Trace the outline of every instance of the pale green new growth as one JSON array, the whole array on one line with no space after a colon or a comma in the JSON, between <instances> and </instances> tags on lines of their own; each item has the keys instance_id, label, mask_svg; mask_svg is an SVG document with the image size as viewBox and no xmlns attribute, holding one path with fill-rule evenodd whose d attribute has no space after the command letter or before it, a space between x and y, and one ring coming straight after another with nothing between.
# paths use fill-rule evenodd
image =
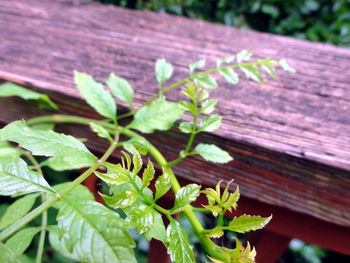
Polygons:
<instances>
[{"instance_id":1,"label":"pale green new growth","mask_svg":"<svg viewBox=\"0 0 350 263\"><path fill-rule=\"evenodd\" d=\"M160 87L162 87L165 81L172 77L173 72L173 68L171 64L169 63L164 59L159 59L156 61L155 68L155 72L156 78Z\"/></svg>"},{"instance_id":2,"label":"pale green new growth","mask_svg":"<svg viewBox=\"0 0 350 263\"><path fill-rule=\"evenodd\" d=\"M195 147L194 152L198 154L206 160L209 161L216 163L226 163L234 159L225 151L221 149L217 146L212 144L199 144Z\"/></svg>"},{"instance_id":3,"label":"pale green new growth","mask_svg":"<svg viewBox=\"0 0 350 263\"><path fill-rule=\"evenodd\" d=\"M113 95L117 98L125 102L132 108L132 104L134 96L134 92L128 81L118 76L113 73L112 72L106 82L109 87L111 90Z\"/></svg>"},{"instance_id":4,"label":"pale green new growth","mask_svg":"<svg viewBox=\"0 0 350 263\"><path fill-rule=\"evenodd\" d=\"M81 94L85 99L89 105L93 107L97 112L103 116L115 121L116 119L116 105L112 96L109 91L103 88L102 84L96 81L89 75L75 71L74 74L74 81Z\"/></svg>"}]
</instances>

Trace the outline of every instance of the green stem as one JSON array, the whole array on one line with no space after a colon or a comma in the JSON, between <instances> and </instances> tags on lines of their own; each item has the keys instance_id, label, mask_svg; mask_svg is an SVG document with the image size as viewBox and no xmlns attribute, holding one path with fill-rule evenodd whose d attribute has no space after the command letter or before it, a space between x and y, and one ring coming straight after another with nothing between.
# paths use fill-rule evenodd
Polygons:
<instances>
[{"instance_id":1,"label":"green stem","mask_svg":"<svg viewBox=\"0 0 350 263\"><path fill-rule=\"evenodd\" d=\"M203 230L203 228L193 211L191 205L184 206L184 213L191 224L200 240L200 242L204 250L212 257L221 260L225 260L225 257L219 252L218 247L211 239L201 234ZM72 123L85 125L89 125L89 123L93 122L98 124L110 131L115 128L113 124L82 117L65 115L50 115L48 116L43 116L31 119L27 123L30 125L41 123ZM176 177L171 168L167 167L168 163L164 157L158 150L158 149L148 142L149 147L149 151L158 164L160 166L164 168L164 172L168 173L171 179L172 188L175 194L179 191L181 187ZM143 137L129 129L118 126L117 128L119 132L129 137L134 138L143 138Z\"/></svg>"},{"instance_id":2,"label":"green stem","mask_svg":"<svg viewBox=\"0 0 350 263\"><path fill-rule=\"evenodd\" d=\"M46 233L47 225L47 220L48 218L47 211L46 211L42 213L41 226L39 241L37 253L36 258L36 263L41 263L44 249ZM29 151L26 151L25 154L29 160L34 166L35 169L43 178L44 176L40 165L37 161ZM46 193L42 192L44 193L41 193L41 200L43 204L46 200Z\"/></svg>"},{"instance_id":3,"label":"green stem","mask_svg":"<svg viewBox=\"0 0 350 263\"><path fill-rule=\"evenodd\" d=\"M96 163L96 164L91 167L78 177L66 188L62 192L58 193L53 197L47 200L39 206L34 209L16 222L10 226L0 233L0 241L4 240L28 223L38 216L43 213L49 208L61 200L62 197L71 191L80 184L87 178L96 170L97 170L100 165L106 161L108 157L112 154L117 145L117 141L114 141L105 153ZM87 122L85 125L89 125Z\"/></svg>"}]
</instances>

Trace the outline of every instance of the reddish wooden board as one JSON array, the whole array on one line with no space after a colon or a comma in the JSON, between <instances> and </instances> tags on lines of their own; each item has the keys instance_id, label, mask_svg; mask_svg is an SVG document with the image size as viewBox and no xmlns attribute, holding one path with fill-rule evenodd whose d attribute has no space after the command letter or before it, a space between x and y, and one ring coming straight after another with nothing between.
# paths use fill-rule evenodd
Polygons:
<instances>
[{"instance_id":1,"label":"reddish wooden board","mask_svg":"<svg viewBox=\"0 0 350 263\"><path fill-rule=\"evenodd\" d=\"M222 166L209 164L197 157L184 161L185 166L174 168L180 176L199 183L214 185L220 179L234 178L244 196L273 205L286 208L346 227L350 227L350 52L348 49L237 29L173 16L142 11L133 11L106 5L68 0L1 0L0 5L0 78L16 82L50 94L65 112L88 116L96 116L80 99L80 95L72 83L73 69L94 75L99 80L104 80L112 71L128 79L137 90L136 102L139 106L157 90L153 73L154 61L162 56L175 65L174 81L187 75L187 64L204 57L211 66L215 66L215 60L243 49L253 50L258 57L285 58L299 71L293 75L279 72L277 80L268 80L263 86L244 80L235 86L223 85L212 94L220 100L217 112L223 116L223 127L213 135L206 134L198 138L197 142L215 142L235 156L235 162ZM40 112L18 99L0 99L0 121L6 123L12 120L32 117ZM151 136L151 140L165 152L169 159L175 158L185 140L175 128L166 135L159 133ZM70 131L81 136L86 136L86 131L71 127ZM97 151L102 148L96 139L89 143ZM172 92L169 97L176 100L177 94Z\"/></svg>"}]
</instances>

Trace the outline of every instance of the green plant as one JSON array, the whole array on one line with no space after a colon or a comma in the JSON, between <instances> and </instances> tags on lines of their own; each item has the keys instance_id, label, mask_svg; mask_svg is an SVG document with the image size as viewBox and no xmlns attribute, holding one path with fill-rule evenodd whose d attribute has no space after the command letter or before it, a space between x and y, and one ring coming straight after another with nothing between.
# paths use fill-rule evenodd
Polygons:
<instances>
[{"instance_id":1,"label":"green plant","mask_svg":"<svg viewBox=\"0 0 350 263\"><path fill-rule=\"evenodd\" d=\"M211 162L226 163L232 160L229 154L215 145L200 143L193 147L196 135L201 132L212 132L220 127L221 117L213 113L217 101L209 98L209 91L217 87L217 81L211 76L218 72L228 83L235 84L239 81L239 76L234 70L239 69L249 78L260 83L263 79L262 71L275 78L275 67L279 66L288 71L294 71L284 60L261 59L251 62L246 62L251 58L252 52L242 51L236 55L219 60L215 68L196 73L205 65L204 59L189 65L190 75L169 86L164 85L172 75L173 66L164 59L156 60L155 73L160 92L138 109L133 108L134 91L126 80L112 73L106 81L109 90L88 75L78 72L74 74L75 84L86 101L101 115L107 119L102 121L77 116L55 115L37 117L27 121L16 121L0 129L0 195L19 197L5 212L0 221L0 259L4 262L32 262L24 253L35 235L40 234L35 262L41 262L45 244L46 231L48 231L51 246L65 257L82 262L135 262L133 248L135 244L127 229L135 229L149 240L154 238L162 241L174 262L195 262L192 246L185 231L173 215L183 213L191 224L209 258L214 262L254 262L255 250L248 244L245 248L237 238L235 250L216 245L211 239L222 236L225 231L245 232L262 228L271 218L244 215L233 218L227 225L223 220L225 213L236 208L239 197L238 187L233 193L229 192L230 181L222 191L220 181L215 188L201 189L201 185L191 184L181 187L171 167L192 155L198 155ZM148 134L157 130L168 131L185 112L192 114L192 122L180 122L179 131L189 135L188 142L177 158L169 162L145 137L133 130ZM90 126L93 131L108 142L109 146L100 159L93 155L82 142L72 136L58 133L52 130L54 123L72 123ZM23 88L11 83L0 85L0 96L17 96L38 101L40 107L58 108L47 96ZM50 186L45 179L42 168L47 166L58 171L85 168L84 172L73 181ZM107 207L94 201L93 195L81 183L93 173L109 187L109 191L101 194ZM204 229L193 211L210 213L218 219L214 229ZM172 209L166 209L156 202L171 189L176 197ZM164 94L175 87L182 87L183 101L169 102ZM131 112L118 116L114 97L129 106ZM207 197L208 203L199 209L190 205L201 193ZM58 210L57 224L47 225L47 209ZM118 147L123 147L120 163L114 164L107 160ZM155 169L152 161L148 159L146 167L142 169L144 162L141 155L150 155L160 168L160 175ZM42 220L40 226L26 225L40 215ZM129 118L130 122L125 126L119 125L119 119ZM41 204L32 209L38 196L41 196ZM48 157L39 163L33 156ZM163 218L168 218L169 226L165 226ZM120 140L120 134L130 139ZM12 146L9 142L17 143L18 147Z\"/></svg>"}]
</instances>

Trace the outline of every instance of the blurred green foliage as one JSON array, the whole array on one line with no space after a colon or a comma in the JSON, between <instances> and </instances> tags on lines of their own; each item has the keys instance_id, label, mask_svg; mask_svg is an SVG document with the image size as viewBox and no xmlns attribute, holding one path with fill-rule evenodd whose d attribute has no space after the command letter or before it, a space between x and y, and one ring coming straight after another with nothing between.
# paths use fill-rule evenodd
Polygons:
<instances>
[{"instance_id":1,"label":"blurred green foliage","mask_svg":"<svg viewBox=\"0 0 350 263\"><path fill-rule=\"evenodd\" d=\"M94 0L100 2L112 4L135 9L147 9L161 12L165 12L224 24L241 28L247 28L259 31L295 37L301 39L330 43L342 46L350 46L350 0L265 0L263 1L255 0L150 0Z\"/></svg>"}]
</instances>

